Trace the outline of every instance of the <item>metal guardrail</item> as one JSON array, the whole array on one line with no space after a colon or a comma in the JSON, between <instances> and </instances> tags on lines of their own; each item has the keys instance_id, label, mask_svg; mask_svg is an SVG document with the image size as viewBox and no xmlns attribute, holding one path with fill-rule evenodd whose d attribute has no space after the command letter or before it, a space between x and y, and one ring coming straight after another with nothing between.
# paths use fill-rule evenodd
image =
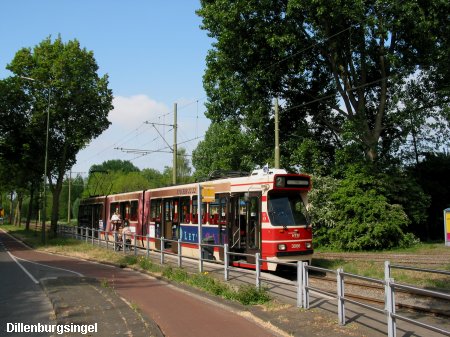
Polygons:
<instances>
[{"instance_id":1,"label":"metal guardrail","mask_svg":"<svg viewBox=\"0 0 450 337\"><path fill-rule=\"evenodd\" d=\"M395 290L401 290L438 298L450 301L450 295L442 292L432 291L403 284L395 283L391 275L391 269L400 269L439 274L450 275L448 271L415 268L397 265L391 265L389 261L385 261L385 279L382 280L345 272L341 269L333 270L312 266L305 262L289 263L278 261L262 259L260 253L252 254L230 252L228 244L220 245L214 245L202 243L195 243L199 248L199 272L203 272L203 261L213 262L223 264L225 281L229 281L229 267L230 256L255 257L255 286L260 290L263 279L261 275L261 263L265 262L294 267L297 269L297 282L286 282L288 284L296 287L297 297L297 307L309 309L309 298L312 291L336 298L338 302L338 320L340 325L346 325L345 310L345 302L351 303L382 314L386 315L388 330L388 337L396 337L396 320L402 320L429 330L450 336L450 331L415 320L409 318L396 313ZM385 299L385 307L382 309L345 297L345 277L358 279L377 284L384 285ZM138 235L132 233L127 235L133 238L133 243L128 243L129 251L133 250L136 257L139 250L145 250L147 259L152 251L160 254L160 263L165 264L165 255L177 256L178 267L182 267L182 247L183 241L167 239L163 237L153 239L160 242L160 249L149 249L150 237ZM109 233L99 229L58 225L59 233L90 242L93 246L95 242L101 247L101 241L105 243L107 250L112 242L115 251L119 247L127 248L126 236L122 236L122 242L118 238L117 233L113 231L114 241L109 240ZM309 270L335 274L337 279L336 294L309 285ZM213 248L218 247L224 249L224 261L222 262L203 258L202 254L205 247ZM166 242L177 243L177 253L166 251L164 247ZM137 245L137 239L145 240L146 244L145 249ZM125 255L127 249L122 249Z\"/></svg>"}]
</instances>

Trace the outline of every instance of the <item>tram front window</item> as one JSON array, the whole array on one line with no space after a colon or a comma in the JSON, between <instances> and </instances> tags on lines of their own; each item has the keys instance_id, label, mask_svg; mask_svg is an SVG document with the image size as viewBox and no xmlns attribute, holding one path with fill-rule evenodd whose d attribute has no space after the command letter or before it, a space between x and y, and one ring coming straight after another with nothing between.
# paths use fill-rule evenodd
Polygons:
<instances>
[{"instance_id":1,"label":"tram front window","mask_svg":"<svg viewBox=\"0 0 450 337\"><path fill-rule=\"evenodd\" d=\"M268 201L268 212L271 223L275 226L281 226L308 225L306 209L301 198L300 194L292 195L287 195L269 194Z\"/></svg>"}]
</instances>

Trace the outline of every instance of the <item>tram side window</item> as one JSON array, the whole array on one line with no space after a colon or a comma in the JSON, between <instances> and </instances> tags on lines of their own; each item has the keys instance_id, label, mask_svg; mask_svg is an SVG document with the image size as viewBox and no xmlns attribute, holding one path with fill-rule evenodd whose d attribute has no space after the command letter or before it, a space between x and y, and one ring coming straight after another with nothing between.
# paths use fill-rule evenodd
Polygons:
<instances>
[{"instance_id":1,"label":"tram side window","mask_svg":"<svg viewBox=\"0 0 450 337\"><path fill-rule=\"evenodd\" d=\"M184 197L180 198L180 221L184 223L189 223L190 221L189 215L190 211L190 198L188 197Z\"/></svg>"},{"instance_id":2,"label":"tram side window","mask_svg":"<svg viewBox=\"0 0 450 337\"><path fill-rule=\"evenodd\" d=\"M138 219L138 201L136 200L131 202L130 212L130 216L129 217L130 221L137 221Z\"/></svg>"},{"instance_id":3,"label":"tram side window","mask_svg":"<svg viewBox=\"0 0 450 337\"><path fill-rule=\"evenodd\" d=\"M126 203L121 203L121 208L123 212L124 216L123 217L124 220L130 220L130 202L124 202Z\"/></svg>"},{"instance_id":4,"label":"tram side window","mask_svg":"<svg viewBox=\"0 0 450 337\"><path fill-rule=\"evenodd\" d=\"M198 204L197 200L198 198L197 196L193 196L192 203L193 207L192 214L192 222L196 224L198 223ZM207 219L206 218L206 213L207 205L206 203L202 203L201 206L202 207L201 212L202 220L202 224L205 224Z\"/></svg>"},{"instance_id":5,"label":"tram side window","mask_svg":"<svg viewBox=\"0 0 450 337\"><path fill-rule=\"evenodd\" d=\"M209 223L212 224L218 224L219 222L219 210L220 206L219 204L219 200L216 196L216 198L213 203L209 203Z\"/></svg>"},{"instance_id":6,"label":"tram side window","mask_svg":"<svg viewBox=\"0 0 450 337\"><path fill-rule=\"evenodd\" d=\"M119 204L117 203L111 203L110 208L110 214L112 217L112 213L113 215L116 211L119 212Z\"/></svg>"},{"instance_id":7,"label":"tram side window","mask_svg":"<svg viewBox=\"0 0 450 337\"><path fill-rule=\"evenodd\" d=\"M249 219L248 230L249 232L247 236L248 244L249 248L259 248L259 197L251 197L249 201Z\"/></svg>"},{"instance_id":8,"label":"tram side window","mask_svg":"<svg viewBox=\"0 0 450 337\"><path fill-rule=\"evenodd\" d=\"M247 205L246 200L244 196L240 196L242 197L239 197L239 226L241 231L241 235L245 235L246 233L246 228L247 222L246 224L247 217L246 219L247 209Z\"/></svg>"},{"instance_id":9,"label":"tram side window","mask_svg":"<svg viewBox=\"0 0 450 337\"><path fill-rule=\"evenodd\" d=\"M226 224L227 214L227 198L220 198L219 207L219 223L222 224Z\"/></svg>"},{"instance_id":10,"label":"tram side window","mask_svg":"<svg viewBox=\"0 0 450 337\"><path fill-rule=\"evenodd\" d=\"M152 199L151 202L151 221L153 222L157 222L161 221L161 201L160 199L156 200L157 199Z\"/></svg>"},{"instance_id":11,"label":"tram side window","mask_svg":"<svg viewBox=\"0 0 450 337\"><path fill-rule=\"evenodd\" d=\"M192 223L197 224L198 222L198 205L197 201L198 197L197 196L193 196L192 201Z\"/></svg>"},{"instance_id":12,"label":"tram side window","mask_svg":"<svg viewBox=\"0 0 450 337\"><path fill-rule=\"evenodd\" d=\"M165 200L165 212L164 217L165 221L172 221L173 211L172 213L173 207L173 205L172 200Z\"/></svg>"}]
</instances>

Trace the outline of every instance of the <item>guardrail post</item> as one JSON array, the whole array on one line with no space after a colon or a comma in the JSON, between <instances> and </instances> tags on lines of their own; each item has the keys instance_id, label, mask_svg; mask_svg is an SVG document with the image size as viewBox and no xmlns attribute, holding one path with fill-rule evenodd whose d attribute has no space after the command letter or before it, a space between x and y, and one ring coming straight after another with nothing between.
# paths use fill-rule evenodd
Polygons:
<instances>
[{"instance_id":1,"label":"guardrail post","mask_svg":"<svg viewBox=\"0 0 450 337\"><path fill-rule=\"evenodd\" d=\"M297 307L301 308L305 307L303 305L303 278L302 267L302 263L301 261L297 261Z\"/></svg>"},{"instance_id":2,"label":"guardrail post","mask_svg":"<svg viewBox=\"0 0 450 337\"><path fill-rule=\"evenodd\" d=\"M302 291L303 297L303 306L305 309L309 309L309 290L308 288L309 284L308 275L308 271L307 266L308 268L308 263L306 262L302 262L302 273L303 287Z\"/></svg>"},{"instance_id":3,"label":"guardrail post","mask_svg":"<svg viewBox=\"0 0 450 337\"><path fill-rule=\"evenodd\" d=\"M386 301L386 308L388 324L388 337L396 337L396 331L395 310L395 299L394 288L391 283L394 283L394 279L390 278L386 280L386 284L385 288L386 294L385 293Z\"/></svg>"},{"instance_id":4,"label":"guardrail post","mask_svg":"<svg viewBox=\"0 0 450 337\"><path fill-rule=\"evenodd\" d=\"M256 252L258 253L255 253L256 269L256 288L259 289L260 289L261 283L261 268L260 263L261 265L260 257L260 253Z\"/></svg>"},{"instance_id":5,"label":"guardrail post","mask_svg":"<svg viewBox=\"0 0 450 337\"><path fill-rule=\"evenodd\" d=\"M89 228L85 227L85 236L86 244L88 241L88 229Z\"/></svg>"},{"instance_id":6,"label":"guardrail post","mask_svg":"<svg viewBox=\"0 0 450 337\"><path fill-rule=\"evenodd\" d=\"M385 310L387 315L388 331L388 337L396 337L396 324L394 314L395 316L395 297L394 288L391 284L395 282L391 275L390 261L385 261Z\"/></svg>"},{"instance_id":7,"label":"guardrail post","mask_svg":"<svg viewBox=\"0 0 450 337\"><path fill-rule=\"evenodd\" d=\"M150 239L149 235L147 235L146 240L146 256L148 260L149 256L150 251L149 249Z\"/></svg>"},{"instance_id":8,"label":"guardrail post","mask_svg":"<svg viewBox=\"0 0 450 337\"><path fill-rule=\"evenodd\" d=\"M202 273L203 271L203 266L202 249L202 245L203 244L199 243L199 272Z\"/></svg>"},{"instance_id":9,"label":"guardrail post","mask_svg":"<svg viewBox=\"0 0 450 337\"><path fill-rule=\"evenodd\" d=\"M160 264L163 265L164 263L164 237L161 237L160 240L160 247L161 245L160 254Z\"/></svg>"},{"instance_id":10,"label":"guardrail post","mask_svg":"<svg viewBox=\"0 0 450 337\"><path fill-rule=\"evenodd\" d=\"M338 316L339 324L341 325L345 325L346 321L345 316L345 298L344 279L343 270L344 269L341 268L337 269L337 288L338 310Z\"/></svg>"},{"instance_id":11,"label":"guardrail post","mask_svg":"<svg viewBox=\"0 0 450 337\"><path fill-rule=\"evenodd\" d=\"M126 255L126 236L122 231L122 246L123 254Z\"/></svg>"},{"instance_id":12,"label":"guardrail post","mask_svg":"<svg viewBox=\"0 0 450 337\"><path fill-rule=\"evenodd\" d=\"M229 271L228 267L229 263L229 258L228 251L229 247L228 244L224 244L224 277L225 281L228 281L229 275Z\"/></svg>"},{"instance_id":13,"label":"guardrail post","mask_svg":"<svg viewBox=\"0 0 450 337\"><path fill-rule=\"evenodd\" d=\"M91 244L94 245L95 231L94 233L95 229L93 228L91 228Z\"/></svg>"},{"instance_id":14,"label":"guardrail post","mask_svg":"<svg viewBox=\"0 0 450 337\"><path fill-rule=\"evenodd\" d=\"M134 236L134 255L137 256L137 242L136 233Z\"/></svg>"},{"instance_id":15,"label":"guardrail post","mask_svg":"<svg viewBox=\"0 0 450 337\"><path fill-rule=\"evenodd\" d=\"M385 261L385 280L389 279L390 277L391 279L391 274L390 261Z\"/></svg>"},{"instance_id":16,"label":"guardrail post","mask_svg":"<svg viewBox=\"0 0 450 337\"><path fill-rule=\"evenodd\" d=\"M182 266L182 252L181 239L178 239L177 244L178 260L178 267L181 268Z\"/></svg>"}]
</instances>

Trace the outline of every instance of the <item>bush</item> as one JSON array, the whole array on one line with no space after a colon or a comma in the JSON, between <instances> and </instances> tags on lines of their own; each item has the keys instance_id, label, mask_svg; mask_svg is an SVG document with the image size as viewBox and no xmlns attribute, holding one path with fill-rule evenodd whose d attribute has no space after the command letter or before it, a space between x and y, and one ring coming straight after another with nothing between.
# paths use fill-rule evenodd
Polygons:
<instances>
[{"instance_id":1,"label":"bush","mask_svg":"<svg viewBox=\"0 0 450 337\"><path fill-rule=\"evenodd\" d=\"M414 236L410 234L405 235L405 230L410 222L401 205L389 203L388 199L383 195L379 177L371 175L366 172L353 172L343 180L315 177L314 184L316 191L311 193L310 198L312 205L311 210L316 244L343 250L364 250L383 249L409 245L415 242Z\"/></svg>"}]
</instances>

